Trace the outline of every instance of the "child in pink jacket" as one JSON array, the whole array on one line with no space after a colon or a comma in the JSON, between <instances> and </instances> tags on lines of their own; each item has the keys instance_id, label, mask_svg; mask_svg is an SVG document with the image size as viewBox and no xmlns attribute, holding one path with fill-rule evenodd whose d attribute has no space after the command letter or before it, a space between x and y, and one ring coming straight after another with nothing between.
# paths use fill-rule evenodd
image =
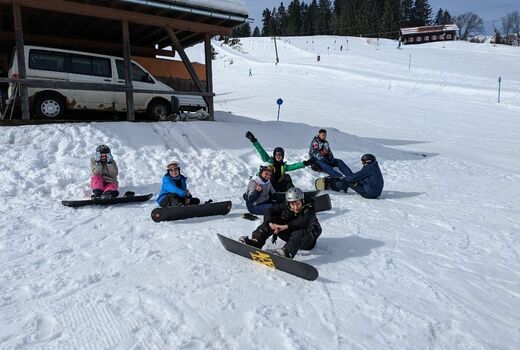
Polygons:
<instances>
[{"instance_id":1,"label":"child in pink jacket","mask_svg":"<svg viewBox=\"0 0 520 350\"><path fill-rule=\"evenodd\" d=\"M97 199L105 199L114 198L119 195L117 178L118 172L117 164L113 158L109 147L105 145L101 145L96 148L96 153L92 159L91 157L91 170L92 174L91 179L91 186L93 193L92 198Z\"/></svg>"}]
</instances>

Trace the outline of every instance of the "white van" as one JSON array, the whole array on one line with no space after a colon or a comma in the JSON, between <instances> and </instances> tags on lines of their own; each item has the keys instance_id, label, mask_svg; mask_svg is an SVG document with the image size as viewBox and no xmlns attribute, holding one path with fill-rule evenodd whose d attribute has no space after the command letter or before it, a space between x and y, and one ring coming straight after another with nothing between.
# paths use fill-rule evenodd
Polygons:
<instances>
[{"instance_id":1,"label":"white van","mask_svg":"<svg viewBox=\"0 0 520 350\"><path fill-rule=\"evenodd\" d=\"M77 82L125 85L123 58L119 57L45 47L35 46L25 46L25 59L27 79L50 80L57 80L67 82ZM67 109L75 109L126 112L126 96L124 92L93 91L66 89L35 88L29 87L28 94L32 111L39 118L57 118L62 117ZM172 113L176 113L179 106L198 106L202 108L206 106L202 96L178 95L174 98L169 94L143 93L134 93L134 107L136 113L146 113L152 120L166 120ZM174 89L159 81L140 65L132 60L132 84L135 89L173 91ZM16 49L8 75L13 79L19 78ZM8 91L9 102L15 100L17 93L17 84L10 84Z\"/></svg>"}]
</instances>

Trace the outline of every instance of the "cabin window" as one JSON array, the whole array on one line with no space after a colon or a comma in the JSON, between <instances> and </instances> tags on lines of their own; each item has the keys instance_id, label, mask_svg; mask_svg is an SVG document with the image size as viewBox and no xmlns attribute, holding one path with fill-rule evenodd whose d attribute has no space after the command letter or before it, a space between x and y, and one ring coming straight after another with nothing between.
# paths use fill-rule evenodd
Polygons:
<instances>
[{"instance_id":1,"label":"cabin window","mask_svg":"<svg viewBox=\"0 0 520 350\"><path fill-rule=\"evenodd\" d=\"M424 36L424 41L429 41L429 36Z\"/></svg>"},{"instance_id":2,"label":"cabin window","mask_svg":"<svg viewBox=\"0 0 520 350\"><path fill-rule=\"evenodd\" d=\"M436 41L437 39L437 35L432 35L432 41Z\"/></svg>"},{"instance_id":3,"label":"cabin window","mask_svg":"<svg viewBox=\"0 0 520 350\"><path fill-rule=\"evenodd\" d=\"M408 40L408 42L412 43L414 40L414 38L413 37L409 37Z\"/></svg>"},{"instance_id":4,"label":"cabin window","mask_svg":"<svg viewBox=\"0 0 520 350\"><path fill-rule=\"evenodd\" d=\"M452 35L451 34L447 34L446 37L446 39L450 40L452 37Z\"/></svg>"},{"instance_id":5,"label":"cabin window","mask_svg":"<svg viewBox=\"0 0 520 350\"><path fill-rule=\"evenodd\" d=\"M417 42L421 42L422 40L422 38L421 37L417 37L416 40Z\"/></svg>"}]
</instances>

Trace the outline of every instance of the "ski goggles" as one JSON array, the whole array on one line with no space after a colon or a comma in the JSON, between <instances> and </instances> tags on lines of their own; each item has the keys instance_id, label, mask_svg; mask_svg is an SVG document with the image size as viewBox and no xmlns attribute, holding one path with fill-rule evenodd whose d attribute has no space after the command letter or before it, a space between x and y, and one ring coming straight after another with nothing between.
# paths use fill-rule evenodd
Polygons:
<instances>
[{"instance_id":1,"label":"ski goggles","mask_svg":"<svg viewBox=\"0 0 520 350\"><path fill-rule=\"evenodd\" d=\"M179 170L180 168L179 164L175 162L174 162L167 164L167 169L168 171Z\"/></svg>"}]
</instances>

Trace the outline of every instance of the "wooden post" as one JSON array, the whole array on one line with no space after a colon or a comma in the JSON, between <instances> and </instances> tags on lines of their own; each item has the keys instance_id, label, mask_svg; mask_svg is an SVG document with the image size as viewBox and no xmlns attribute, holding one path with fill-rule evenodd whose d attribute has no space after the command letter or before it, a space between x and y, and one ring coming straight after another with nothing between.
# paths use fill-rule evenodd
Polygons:
<instances>
[{"instance_id":1,"label":"wooden post","mask_svg":"<svg viewBox=\"0 0 520 350\"><path fill-rule=\"evenodd\" d=\"M166 31L172 43L173 48L177 51L190 75L195 84L200 92L205 92L205 89L197 74L177 37L173 31L171 27L165 27L165 31ZM207 96L205 96L204 99L209 110L209 108L212 99Z\"/></svg>"},{"instance_id":2,"label":"wooden post","mask_svg":"<svg viewBox=\"0 0 520 350\"><path fill-rule=\"evenodd\" d=\"M26 79L25 52L24 48L23 31L23 26L21 8L19 4L13 3L13 14L17 55L18 71L20 79ZM20 85L20 95L21 105L22 119L26 120L30 120L30 110L28 96L28 90L26 85Z\"/></svg>"},{"instance_id":3,"label":"wooden post","mask_svg":"<svg viewBox=\"0 0 520 350\"><path fill-rule=\"evenodd\" d=\"M205 56L206 78L206 87L208 93L213 93L213 87L212 64L211 40L210 34L205 34L204 40L205 48ZM208 107L208 112L210 116L210 120L214 120L214 99L211 95L208 100L209 100Z\"/></svg>"},{"instance_id":4,"label":"wooden post","mask_svg":"<svg viewBox=\"0 0 520 350\"><path fill-rule=\"evenodd\" d=\"M125 19L122 23L124 60L125 82L126 87L133 87L132 81L131 60L129 30L128 22ZM126 92L127 121L135 121L134 103L133 96L133 92Z\"/></svg>"}]
</instances>

